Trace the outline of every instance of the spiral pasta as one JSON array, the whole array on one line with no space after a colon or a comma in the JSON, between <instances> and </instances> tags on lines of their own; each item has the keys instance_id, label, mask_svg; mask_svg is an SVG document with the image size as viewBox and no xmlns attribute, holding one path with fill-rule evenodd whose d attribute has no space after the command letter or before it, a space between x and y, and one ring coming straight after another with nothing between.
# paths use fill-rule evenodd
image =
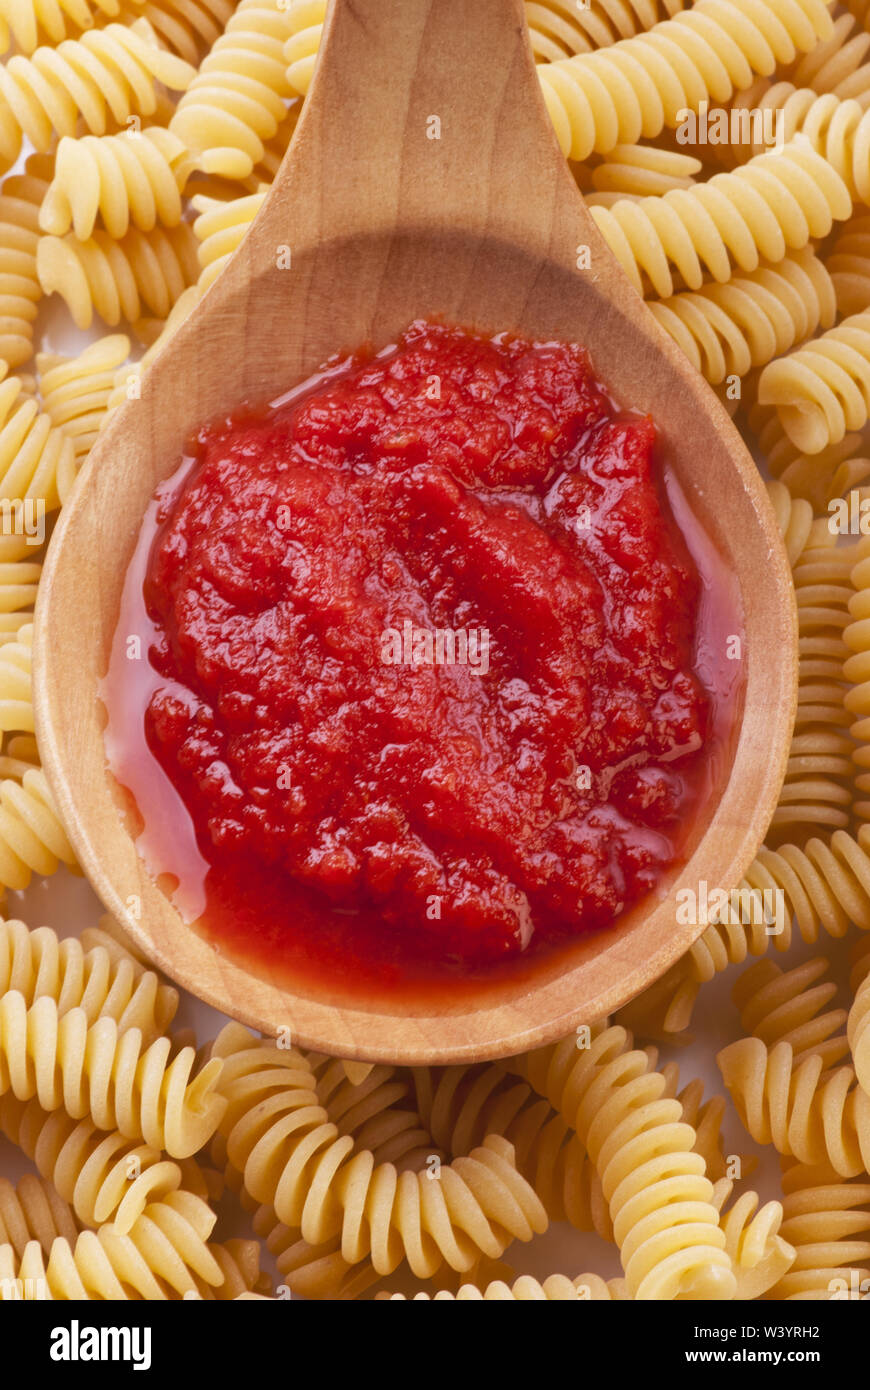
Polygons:
<instances>
[{"instance_id":1,"label":"spiral pasta","mask_svg":"<svg viewBox=\"0 0 870 1390\"><path fill-rule=\"evenodd\" d=\"M697 0L692 8L654 26L648 33L625 39L609 48L540 66L538 71L544 98L563 152L573 160L585 160L592 152L607 153L614 145L657 136L665 126L675 127L685 110L697 110L703 100L727 101L734 91L749 85L754 74L770 74L778 63L792 62L798 52L806 52L832 33L832 19L823 0L732 0L726 7L715 0Z\"/></svg>"},{"instance_id":2,"label":"spiral pasta","mask_svg":"<svg viewBox=\"0 0 870 1390\"><path fill-rule=\"evenodd\" d=\"M20 53L31 54L37 48L43 35L48 44L57 44L66 37L71 30L84 30L93 26L96 16L114 18L120 13L120 0L0 0L0 52L5 53L13 41Z\"/></svg>"},{"instance_id":3,"label":"spiral pasta","mask_svg":"<svg viewBox=\"0 0 870 1390\"><path fill-rule=\"evenodd\" d=\"M45 776L41 769L29 768L20 780L9 777L0 780L0 883L9 888L22 889L27 887L34 872L44 876L53 874L62 862L75 871L77 867L75 856L55 807Z\"/></svg>"},{"instance_id":4,"label":"spiral pasta","mask_svg":"<svg viewBox=\"0 0 870 1390\"><path fill-rule=\"evenodd\" d=\"M759 383L759 402L776 406L781 425L795 445L805 453L813 454L843 439L847 431L861 429L870 417L870 313L860 313L845 319L820 337L765 367Z\"/></svg>"},{"instance_id":5,"label":"spiral pasta","mask_svg":"<svg viewBox=\"0 0 870 1390\"><path fill-rule=\"evenodd\" d=\"M626 1024L650 1035L677 1033L688 1027L699 988L731 964L744 962L749 955L762 956L773 942L777 950L786 951L793 940L794 925L806 944L815 944L821 931L836 939L844 936L853 923L866 932L870 929L870 850L867 846L870 827L861 826L856 837L838 829L828 843L814 836L802 847L788 843L775 850L763 846L737 890L783 895L777 903L774 922L767 924L761 914L747 922L730 916L726 922L717 922L708 927L680 962L628 1007L619 1012Z\"/></svg>"},{"instance_id":6,"label":"spiral pasta","mask_svg":"<svg viewBox=\"0 0 870 1390\"><path fill-rule=\"evenodd\" d=\"M0 732L14 731L33 733L34 725L31 670L33 626L28 623L20 628L14 640L6 642L0 651Z\"/></svg>"},{"instance_id":7,"label":"spiral pasta","mask_svg":"<svg viewBox=\"0 0 870 1390\"><path fill-rule=\"evenodd\" d=\"M821 981L830 968L825 957L815 957L786 972L769 959L761 960L742 973L732 991L732 997L740 1012L743 1031L758 1038L769 1047L779 1042L787 1042L793 1047L795 1064L799 1064L810 1052L821 1056L826 1066L832 1066L848 1055L849 1048L842 1034L847 1015L845 1010L835 1009L822 1012L836 995L836 985L831 981Z\"/></svg>"},{"instance_id":8,"label":"spiral pasta","mask_svg":"<svg viewBox=\"0 0 870 1390\"><path fill-rule=\"evenodd\" d=\"M851 684L844 701L846 709L856 718L849 729L855 743L852 754L856 770L854 784L857 795L854 807L854 814L865 822L870 820L870 803L866 798L870 788L870 687L870 564L866 543L863 539L858 546L858 555L850 576L853 592L848 601L849 621L842 634L847 656L843 666L843 675Z\"/></svg>"},{"instance_id":9,"label":"spiral pasta","mask_svg":"<svg viewBox=\"0 0 870 1390\"><path fill-rule=\"evenodd\" d=\"M759 1298L774 1286L793 1264L796 1250L780 1235L784 1208L779 1202L771 1201L761 1205L757 1192L748 1191L739 1196L726 1211L725 1205L733 1190L733 1183L726 1178L715 1183L713 1201L720 1212L720 1223L737 1280L736 1298L742 1301Z\"/></svg>"},{"instance_id":10,"label":"spiral pasta","mask_svg":"<svg viewBox=\"0 0 870 1390\"><path fill-rule=\"evenodd\" d=\"M850 572L855 555L851 547L836 547L834 533L826 523L813 523L793 564L793 577L798 615L799 639L799 677L797 714L784 783L771 824L772 831L792 834L826 825L835 830L848 826L853 795L852 740L849 733L848 687L844 677L844 663L849 653L844 638L851 596ZM772 494L784 485L770 484Z\"/></svg>"},{"instance_id":11,"label":"spiral pasta","mask_svg":"<svg viewBox=\"0 0 870 1390\"><path fill-rule=\"evenodd\" d=\"M606 1241L613 1239L613 1227L601 1182L580 1141L546 1099L536 1099L529 1086L510 1077L502 1064L485 1066L413 1069L414 1083L419 1112L435 1143L453 1157L469 1154L490 1133L500 1133L514 1146L516 1167L537 1192L551 1221L569 1221L577 1230L593 1230Z\"/></svg>"},{"instance_id":12,"label":"spiral pasta","mask_svg":"<svg viewBox=\"0 0 870 1390\"><path fill-rule=\"evenodd\" d=\"M200 196L194 197L192 201L198 215L193 225L194 234L199 242L198 257L201 268L198 284L199 290L204 291L213 283L244 238L267 194L264 191L225 202Z\"/></svg>"},{"instance_id":13,"label":"spiral pasta","mask_svg":"<svg viewBox=\"0 0 870 1390\"><path fill-rule=\"evenodd\" d=\"M120 1033L132 1027L138 1028L147 1044L165 1032L179 1007L177 990L160 982L158 975L126 957L113 960L101 944L85 949L78 938L59 939L51 927L28 928L22 921L0 919L0 995L8 990L19 991L28 1007L44 995L56 1002L59 1017L74 1008L83 1010L89 1025L99 1017L113 1018Z\"/></svg>"},{"instance_id":14,"label":"spiral pasta","mask_svg":"<svg viewBox=\"0 0 870 1390\"><path fill-rule=\"evenodd\" d=\"M50 172L45 156L33 155L27 159L23 172L6 178L0 186L0 360L10 367L17 367L31 356L34 323L41 293L36 272L36 254L39 235L38 219L39 207L47 189Z\"/></svg>"},{"instance_id":15,"label":"spiral pasta","mask_svg":"<svg viewBox=\"0 0 870 1390\"><path fill-rule=\"evenodd\" d=\"M633 145L619 145L609 152L608 157L594 168L590 176L591 190L583 192L587 206L610 206L621 198L639 198L665 195L669 190L690 188L703 166L699 160L686 154L653 146Z\"/></svg>"},{"instance_id":16,"label":"spiral pasta","mask_svg":"<svg viewBox=\"0 0 870 1390\"><path fill-rule=\"evenodd\" d=\"M709 382L717 385L731 375L744 376L751 368L762 366L821 327L830 327L836 315L835 293L830 274L808 247L779 261L775 266L763 265L746 277L735 276L726 284L707 284L696 292L683 292L649 304L652 314Z\"/></svg>"},{"instance_id":17,"label":"spiral pasta","mask_svg":"<svg viewBox=\"0 0 870 1390\"><path fill-rule=\"evenodd\" d=\"M798 88L807 87L821 93L832 93L842 100L855 98L866 102L867 90L866 60L870 54L870 35L857 26L854 15L845 14L835 18L831 35L797 60L783 75Z\"/></svg>"},{"instance_id":18,"label":"spiral pasta","mask_svg":"<svg viewBox=\"0 0 870 1390\"><path fill-rule=\"evenodd\" d=\"M252 1039L245 1029L228 1024L213 1045L212 1056L225 1062L221 1089L229 1104L222 1124L229 1160L244 1176L245 1188L257 1202L272 1204L279 1219L290 1228L298 1227L305 1241L316 1247L340 1234L342 1259L352 1266L368 1256L378 1274L392 1273L404 1257L415 1274L425 1278L444 1262L459 1270L470 1267L478 1251L498 1257L512 1237L526 1240L547 1226L543 1205L513 1166L511 1145L493 1135L472 1154L442 1167L437 1181L409 1171L398 1174L392 1164L375 1165L371 1151L357 1150L350 1136L341 1137L318 1102L312 1070L301 1054Z\"/></svg>"},{"instance_id":19,"label":"spiral pasta","mask_svg":"<svg viewBox=\"0 0 870 1390\"><path fill-rule=\"evenodd\" d=\"M283 54L284 44L289 32L286 6L279 0L241 0L225 29L201 65L170 122L169 129L196 155L201 169L236 179L246 177L264 156L266 142L274 136L286 113L285 101L291 96Z\"/></svg>"},{"instance_id":20,"label":"spiral pasta","mask_svg":"<svg viewBox=\"0 0 870 1390\"><path fill-rule=\"evenodd\" d=\"M811 1052L796 1064L792 1045L782 1041L769 1048L758 1038L749 1036L729 1045L718 1054L717 1060L726 1085L746 1129L758 1143L772 1143L780 1154L794 1157L804 1164L828 1163L844 1178L866 1171L870 1152L870 1098L855 1084L855 1072L849 1065L826 1071L824 1060L818 1052Z\"/></svg>"},{"instance_id":21,"label":"spiral pasta","mask_svg":"<svg viewBox=\"0 0 870 1390\"><path fill-rule=\"evenodd\" d=\"M54 429L50 418L39 410L38 404L24 392L18 378L10 377L0 381L0 499L30 501L48 513L57 508L75 477L74 451L71 442L59 431Z\"/></svg>"},{"instance_id":22,"label":"spiral pasta","mask_svg":"<svg viewBox=\"0 0 870 1390\"><path fill-rule=\"evenodd\" d=\"M526 0L525 9L533 51L537 61L554 61L565 56L604 47L645 30L687 8L692 0L591 0L587 5L579 6L568 0Z\"/></svg>"},{"instance_id":23,"label":"spiral pasta","mask_svg":"<svg viewBox=\"0 0 870 1390\"><path fill-rule=\"evenodd\" d=\"M157 126L136 132L74 138L64 137L58 145L54 174L38 215L41 231L61 237L72 228L80 241L90 238L100 217L107 234L116 239L124 237L131 225L147 233L159 223L170 228L182 222L182 194L195 163L183 143L169 131Z\"/></svg>"},{"instance_id":24,"label":"spiral pasta","mask_svg":"<svg viewBox=\"0 0 870 1390\"><path fill-rule=\"evenodd\" d=\"M87 241L80 241L71 233L62 238L47 236L40 239L37 255L37 273L45 294L59 293L66 303L78 328L88 328L95 312L111 327L123 319L135 324L144 308L164 319L185 289L196 281L198 274L195 239L189 226L185 223L170 229L156 228L147 234L133 228L118 242L98 228Z\"/></svg>"},{"instance_id":25,"label":"spiral pasta","mask_svg":"<svg viewBox=\"0 0 870 1390\"><path fill-rule=\"evenodd\" d=\"M15 1187L6 1179L0 1177L0 1247L9 1245L18 1259L22 1258L26 1247L31 1241L37 1241L43 1253L48 1254L54 1239L61 1238L74 1243L79 1231L74 1215L50 1184L32 1175L24 1175Z\"/></svg>"},{"instance_id":26,"label":"spiral pasta","mask_svg":"<svg viewBox=\"0 0 870 1390\"><path fill-rule=\"evenodd\" d=\"M841 230L826 260L836 295L838 313L843 316L849 316L870 308L870 216L862 214L851 218Z\"/></svg>"},{"instance_id":27,"label":"spiral pasta","mask_svg":"<svg viewBox=\"0 0 870 1390\"><path fill-rule=\"evenodd\" d=\"M780 151L765 152L731 173L721 173L688 189L668 192L660 198L622 199L608 208L592 207L591 214L608 245L639 292L645 293L644 275L655 294L665 297L675 293L674 266L689 289L700 290L706 270L719 283L730 279L732 259L744 271L756 271L761 259L779 262L788 250L801 250L812 238L827 236L834 222L848 218L853 207L846 185L834 169L807 142L797 138Z\"/></svg>"},{"instance_id":28,"label":"spiral pasta","mask_svg":"<svg viewBox=\"0 0 870 1390\"><path fill-rule=\"evenodd\" d=\"M502 1281L495 1281L482 1288L470 1283L463 1284L455 1295L445 1290L432 1294L420 1292L413 1296L414 1301L551 1301L611 1301L625 1298L624 1281L616 1279L606 1281L593 1273L576 1276L573 1280L562 1274L551 1275L541 1282L529 1275L521 1276L510 1285ZM378 1294L377 1299L405 1300L405 1294Z\"/></svg>"},{"instance_id":29,"label":"spiral pasta","mask_svg":"<svg viewBox=\"0 0 870 1390\"><path fill-rule=\"evenodd\" d=\"M234 7L233 0L127 0L124 9L124 18L141 16L148 22L163 45L195 67L199 64L204 53L210 49L221 35L233 13Z\"/></svg>"},{"instance_id":30,"label":"spiral pasta","mask_svg":"<svg viewBox=\"0 0 870 1390\"><path fill-rule=\"evenodd\" d=\"M850 985L853 995L853 1001L848 1015L847 1034L853 1063L859 1083L865 1092L870 1096L870 941L866 940L860 943L854 955L853 968L850 977Z\"/></svg>"},{"instance_id":31,"label":"spiral pasta","mask_svg":"<svg viewBox=\"0 0 870 1390\"><path fill-rule=\"evenodd\" d=\"M773 1298L807 1301L829 1300L836 1292L849 1298L860 1298L860 1284L867 1276L870 1259L870 1183L856 1179L844 1180L826 1164L813 1167L794 1163L783 1175L783 1221L780 1234L796 1249L793 1264L771 1291ZM858 1289L852 1293L853 1276L857 1279Z\"/></svg>"},{"instance_id":32,"label":"spiral pasta","mask_svg":"<svg viewBox=\"0 0 870 1390\"><path fill-rule=\"evenodd\" d=\"M29 1007L20 992L9 990L0 999L0 1093L10 1090L20 1101L37 1097L42 1108L53 1111L62 1105L74 1119L90 1114L99 1129L118 1130L127 1138L143 1139L152 1147L165 1149L171 1157L184 1158L198 1151L215 1130L225 1106L215 1088L222 1066L216 1057L192 1077L195 1056L192 1048L184 1048L170 1061L171 1041L161 1036L146 1048L138 1028L120 1032L116 1021L104 1016L89 1025L84 1009L72 1008L60 1017L56 1001L43 995Z\"/></svg>"},{"instance_id":33,"label":"spiral pasta","mask_svg":"<svg viewBox=\"0 0 870 1390\"><path fill-rule=\"evenodd\" d=\"M6 168L17 159L25 135L37 151L48 151L54 134L73 136L80 118L89 132L99 135L106 130L107 108L115 122L123 125L132 114L149 115L156 110L155 82L159 82L174 90L184 90L195 71L180 59L158 47L148 22L141 20L129 27L114 23L61 43L56 49L38 48L30 58L17 54L0 67L0 161Z\"/></svg>"},{"instance_id":34,"label":"spiral pasta","mask_svg":"<svg viewBox=\"0 0 870 1390\"><path fill-rule=\"evenodd\" d=\"M665 1097L666 1079L652 1068L647 1054L630 1048L630 1037L620 1026L594 1030L590 1046L579 1050L573 1037L510 1062L576 1131L597 1168L610 1209L630 1297L638 1299L673 1299L681 1296L731 1298L737 1286L702 1157L692 1151L697 1136L683 1120L679 1101Z\"/></svg>"},{"instance_id":35,"label":"spiral pasta","mask_svg":"<svg viewBox=\"0 0 870 1390\"><path fill-rule=\"evenodd\" d=\"M176 1192L146 1207L127 1235L122 1235L111 1225L78 1234L74 1245L64 1238L55 1239L46 1261L36 1240L28 1244L19 1262L11 1245L0 1246L0 1299L12 1288L12 1297L30 1297L69 1300L109 1299L126 1300L132 1296L152 1300L199 1294L199 1281L218 1286L225 1278L222 1269L206 1242L216 1219L207 1206L188 1194Z\"/></svg>"},{"instance_id":36,"label":"spiral pasta","mask_svg":"<svg viewBox=\"0 0 870 1390\"><path fill-rule=\"evenodd\" d=\"M76 356L68 357L43 353L37 355L39 386L45 412L51 420L72 442L77 467L89 453L103 423L118 371L130 355L130 342L125 334L105 335L92 343Z\"/></svg>"},{"instance_id":37,"label":"spiral pasta","mask_svg":"<svg viewBox=\"0 0 870 1390\"><path fill-rule=\"evenodd\" d=\"M186 1175L178 1163L165 1159L159 1149L122 1136L118 1130L100 1130L89 1117L74 1120L62 1109L46 1112L35 1098L23 1102L9 1092L0 1098L0 1128L34 1163L43 1178L50 1181L61 1198L67 1203L83 1226L96 1227L110 1219L121 1234L127 1234L146 1205L187 1184Z\"/></svg>"}]
</instances>

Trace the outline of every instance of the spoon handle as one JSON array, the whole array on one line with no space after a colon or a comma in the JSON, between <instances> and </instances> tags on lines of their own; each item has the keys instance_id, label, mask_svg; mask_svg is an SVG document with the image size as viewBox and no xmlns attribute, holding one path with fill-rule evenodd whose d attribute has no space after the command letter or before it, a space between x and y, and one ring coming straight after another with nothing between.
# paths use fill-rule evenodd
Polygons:
<instances>
[{"instance_id":1,"label":"spoon handle","mask_svg":"<svg viewBox=\"0 0 870 1390\"><path fill-rule=\"evenodd\" d=\"M313 83L297 132L257 223L250 249L273 259L277 233L291 226L298 245L363 233L441 228L550 250L564 220L566 255L575 242L578 222L597 236L558 146L541 94L520 0L356 0L333 0L326 19Z\"/></svg>"}]
</instances>

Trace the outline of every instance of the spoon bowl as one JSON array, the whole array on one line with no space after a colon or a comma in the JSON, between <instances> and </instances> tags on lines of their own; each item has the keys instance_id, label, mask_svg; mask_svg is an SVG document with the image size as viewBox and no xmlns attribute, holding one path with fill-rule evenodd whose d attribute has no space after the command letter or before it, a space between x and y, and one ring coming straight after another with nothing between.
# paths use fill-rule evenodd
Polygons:
<instances>
[{"instance_id":1,"label":"spoon bowl","mask_svg":"<svg viewBox=\"0 0 870 1390\"><path fill-rule=\"evenodd\" d=\"M650 314L601 240L558 148L539 91L519 0L336 0L328 15L312 89L282 167L252 228L227 268L144 376L139 397L119 408L95 445L52 538L37 604L34 660L36 726L45 770L79 861L101 899L153 962L194 995L269 1035L289 1027L296 1042L348 1058L426 1065L500 1057L553 1039L622 1005L661 975L692 945L705 924L677 924L673 897L680 886L735 886L764 836L783 780L796 703L796 616L790 572L765 489L726 411ZM659 428L660 446L695 515L737 581L745 646L741 696L727 774L685 861L663 879L652 899L604 932L474 996L432 1003L335 1003L306 988L285 989L221 954L179 914L141 859L105 754L99 686L107 668L126 569L153 491L177 468L186 442L199 427L247 402L268 402L306 378L338 350L387 345L415 318L436 318L489 333L512 330L532 339L577 342L587 347L595 373L621 402L652 414Z\"/></svg>"}]
</instances>

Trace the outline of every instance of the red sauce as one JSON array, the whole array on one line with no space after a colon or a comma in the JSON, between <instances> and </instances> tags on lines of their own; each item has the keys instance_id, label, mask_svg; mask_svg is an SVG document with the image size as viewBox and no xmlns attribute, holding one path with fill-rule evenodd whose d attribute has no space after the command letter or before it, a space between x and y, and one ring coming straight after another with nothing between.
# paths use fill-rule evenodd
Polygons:
<instances>
[{"instance_id":1,"label":"red sauce","mask_svg":"<svg viewBox=\"0 0 870 1390\"><path fill-rule=\"evenodd\" d=\"M698 565L674 519L670 498L688 510L657 464L653 421L617 410L576 346L480 336L418 322L389 351L344 360L262 413L244 413L206 429L150 509L128 579L105 696L109 763L145 819L139 847L154 870L174 877L176 904L217 941L263 968L357 990L491 973L493 967L603 928L645 897L680 858L711 791L713 755L723 727L727 678L701 671L713 648ZM142 658L130 660L129 635L144 636Z\"/></svg>"}]
</instances>

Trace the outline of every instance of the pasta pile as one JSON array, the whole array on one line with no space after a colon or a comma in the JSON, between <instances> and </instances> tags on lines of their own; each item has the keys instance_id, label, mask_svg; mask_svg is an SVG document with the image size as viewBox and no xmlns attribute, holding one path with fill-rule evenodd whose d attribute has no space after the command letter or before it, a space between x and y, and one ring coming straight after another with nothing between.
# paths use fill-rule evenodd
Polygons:
<instances>
[{"instance_id":1,"label":"pasta pile","mask_svg":"<svg viewBox=\"0 0 870 1390\"><path fill-rule=\"evenodd\" d=\"M784 785L766 842L738 887L748 904L775 903L775 919L715 917L683 960L618 1014L558 1043L496 1064L409 1069L323 1057L229 1024L203 1049L173 1025L179 998L106 920L72 940L13 916L0 921L0 1131L34 1167L16 1186L0 1179L0 1298L389 1298L559 1301L858 1297L870 1276L870 523L859 525L870 497L870 19L867 0L618 0L526 0L542 93L560 145L604 239L662 327L718 393L760 459L794 576L800 639L799 707ZM39 763L31 696L31 619L49 530L102 426L243 242L286 149L313 78L326 0L0 0L0 516L0 622L0 889L14 891L76 860ZM733 966L734 1038L717 1057L726 1093L710 1095L657 1052L686 1033L705 985ZM539 1280L522 1271L523 1247L555 1221L597 1236L619 1250L621 1277L560 1269ZM781 1194L765 1202L747 1182L754 1159L728 1150L731 1117L780 1156ZM92 343L72 357L43 349L36 328L41 301L55 295ZM214 1240L218 1201L247 1213L252 1239ZM718 110L727 139L686 139L687 112L703 127ZM849 994L840 1000L830 967L845 939ZM780 150L770 151L763 119L776 119ZM260 1270L267 1250L279 1284Z\"/></svg>"}]
</instances>

